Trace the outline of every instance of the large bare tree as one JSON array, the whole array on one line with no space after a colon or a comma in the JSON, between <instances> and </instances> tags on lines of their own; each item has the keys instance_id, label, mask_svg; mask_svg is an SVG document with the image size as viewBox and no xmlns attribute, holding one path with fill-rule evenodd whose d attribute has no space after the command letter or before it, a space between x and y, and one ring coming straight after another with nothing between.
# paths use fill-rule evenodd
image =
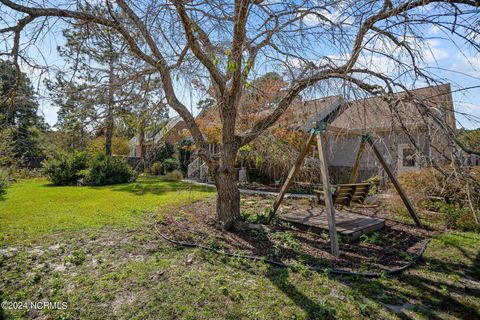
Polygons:
<instances>
[{"instance_id":1,"label":"large bare tree","mask_svg":"<svg viewBox=\"0 0 480 320\"><path fill-rule=\"evenodd\" d=\"M420 79L428 83L437 82L438 78L423 69L423 48L427 28L434 26L449 34L453 41L462 41L475 51L479 52L479 2L474 0L442 1L417 0L353 1L326 0L322 1L202 0L194 1L168 0L106 0L103 4L109 13L108 17L92 11L80 10L79 1L45 2L0 0L4 26L1 30L10 54L15 62L28 58L23 54L21 37L26 37L29 43L46 30L47 22L54 18L66 23L73 20L99 24L121 35L135 55L160 75L169 106L183 118L193 136L198 152L213 174L218 193L217 208L218 220L225 229L241 227L239 192L236 185L235 162L239 148L253 141L274 124L305 89L324 84L334 87L348 87L373 95L383 95L388 100L396 90L407 90L414 79ZM249 129L239 132L236 128L240 100L245 87L256 77L279 68L285 70L284 77L289 86L267 115L257 120ZM185 101L182 100L176 80L180 78L197 80L214 89L215 102L219 110L222 127L220 151L217 155L210 153L205 139ZM380 56L394 64L397 72L393 75L381 72L365 62L367 56ZM420 101L416 101L423 114L439 125L447 136L458 143L454 131ZM416 100L411 94L409 100Z\"/></svg>"}]
</instances>

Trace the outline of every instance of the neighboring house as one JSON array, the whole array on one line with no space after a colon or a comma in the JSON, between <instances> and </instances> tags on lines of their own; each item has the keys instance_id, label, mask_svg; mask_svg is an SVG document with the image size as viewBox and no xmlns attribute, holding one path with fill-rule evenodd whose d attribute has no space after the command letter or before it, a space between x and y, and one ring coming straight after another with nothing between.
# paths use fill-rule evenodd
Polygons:
<instances>
[{"instance_id":1,"label":"neighboring house","mask_svg":"<svg viewBox=\"0 0 480 320\"><path fill-rule=\"evenodd\" d=\"M145 134L144 145L145 149L147 150L151 148L164 142L167 142L173 145L175 145L185 138L189 137L188 128L183 120L179 115L164 121L157 129L151 132ZM130 147L129 157L140 157L140 140L138 134L129 141Z\"/></svg>"},{"instance_id":2,"label":"neighboring house","mask_svg":"<svg viewBox=\"0 0 480 320\"><path fill-rule=\"evenodd\" d=\"M441 164L450 161L454 147L449 142L442 128L425 118L414 103L403 103L396 106L394 110L390 108L389 104L379 97L363 99L346 102L350 106L329 126L327 143L329 167L334 180L344 182L348 180L362 134L369 133L376 139L378 147L391 168L398 174L405 172L417 170L422 167L430 166L432 162ZM450 84L416 89L410 91L417 99L421 100L439 116L446 125L455 130L456 123ZM383 171L372 151L368 147L362 156L360 178L364 179L374 175L383 175ZM305 102L303 108L299 108L297 112L305 116L312 116L328 104L330 98ZM402 98L407 93L402 92L395 94L396 98ZM418 151L412 141L419 147Z\"/></svg>"},{"instance_id":3,"label":"neighboring house","mask_svg":"<svg viewBox=\"0 0 480 320\"><path fill-rule=\"evenodd\" d=\"M369 133L373 135L377 142L377 146L390 166L397 174L418 169L436 163L444 163L450 160L454 148L450 145L443 131L436 125L425 119L416 104L404 102L398 105L392 110L387 102L378 96L373 98L361 99L347 102L349 107L330 125L327 131L327 151L330 174L333 182L342 183L348 181L362 134ZM450 84L417 89L409 91L418 99L422 101L442 118L446 125L455 130L456 124ZM338 97L328 97L321 99L295 103L291 107L291 113L278 121L278 125L286 126L296 130ZM372 152L367 148L362 158L359 175L359 179L366 179L375 175L384 175L383 170ZM189 177L205 179L206 166L200 159L192 157L192 163L189 167ZM207 123L209 127L219 126L218 117L212 116L217 112L213 106L196 118ZM406 93L395 93L396 98L404 97ZM412 141L418 146L419 150L414 147ZM409 132L410 136L406 135L405 128ZM315 155L314 147L311 156ZM276 176L273 180L281 177Z\"/></svg>"}]
</instances>

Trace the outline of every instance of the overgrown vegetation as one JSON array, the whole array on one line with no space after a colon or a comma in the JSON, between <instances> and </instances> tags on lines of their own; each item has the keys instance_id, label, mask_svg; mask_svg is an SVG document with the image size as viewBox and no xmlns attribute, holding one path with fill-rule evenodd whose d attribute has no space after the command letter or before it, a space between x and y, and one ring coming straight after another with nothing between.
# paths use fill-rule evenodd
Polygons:
<instances>
[{"instance_id":1,"label":"overgrown vegetation","mask_svg":"<svg viewBox=\"0 0 480 320\"><path fill-rule=\"evenodd\" d=\"M466 207L462 207L457 204L447 203L444 201L440 201L425 201L422 205L423 208L440 214L446 226L449 228L468 231L480 230L480 227L477 225L472 217L472 213L470 208Z\"/></svg>"},{"instance_id":2,"label":"overgrown vegetation","mask_svg":"<svg viewBox=\"0 0 480 320\"><path fill-rule=\"evenodd\" d=\"M381 245L384 241L383 234L379 232L375 232L369 235L363 234L360 236L360 240L366 243L373 245Z\"/></svg>"},{"instance_id":3,"label":"overgrown vegetation","mask_svg":"<svg viewBox=\"0 0 480 320\"><path fill-rule=\"evenodd\" d=\"M168 158L164 160L162 164L164 172L167 173L171 172L177 169L178 167L178 162L176 159L172 158Z\"/></svg>"},{"instance_id":4,"label":"overgrown vegetation","mask_svg":"<svg viewBox=\"0 0 480 320\"><path fill-rule=\"evenodd\" d=\"M449 168L441 168L446 172L443 174L433 168L428 168L413 172L405 173L399 176L400 182L416 205L422 208L439 213L444 219L446 227L451 228L456 228L462 230L478 230L479 226L477 221L480 214L480 167L474 167L470 168L463 168L464 172L461 174Z\"/></svg>"},{"instance_id":5,"label":"overgrown vegetation","mask_svg":"<svg viewBox=\"0 0 480 320\"><path fill-rule=\"evenodd\" d=\"M30 167L34 165L37 160L43 156L43 151L41 143L41 136L48 127L38 112L39 107L35 91L30 80L25 73L21 72L17 75L17 70L13 62L0 59L0 137L2 140L0 143L0 167L2 162L6 162L8 156L12 160L11 155L15 161L9 165L18 165ZM15 97L9 99L8 95L14 87L16 93ZM16 88L15 86L17 78L20 82Z\"/></svg>"},{"instance_id":6,"label":"overgrown vegetation","mask_svg":"<svg viewBox=\"0 0 480 320\"><path fill-rule=\"evenodd\" d=\"M184 139L179 142L176 146L178 151L179 167L179 168L182 172L186 173L188 169L188 165L190 162L192 145L192 141L188 139Z\"/></svg>"},{"instance_id":7,"label":"overgrown vegetation","mask_svg":"<svg viewBox=\"0 0 480 320\"><path fill-rule=\"evenodd\" d=\"M480 150L480 129L469 130L461 129L458 135L460 140L461 141L467 146L473 150Z\"/></svg>"},{"instance_id":8,"label":"overgrown vegetation","mask_svg":"<svg viewBox=\"0 0 480 320\"><path fill-rule=\"evenodd\" d=\"M158 145L148 150L146 158L147 158L147 162L151 164L155 162L163 162L165 159L173 157L173 156L175 152L174 147L170 143L166 142Z\"/></svg>"},{"instance_id":9,"label":"overgrown vegetation","mask_svg":"<svg viewBox=\"0 0 480 320\"><path fill-rule=\"evenodd\" d=\"M183 179L183 174L182 172L178 170L173 170L175 171L168 172L165 177L165 180L170 181L179 181Z\"/></svg>"},{"instance_id":10,"label":"overgrown vegetation","mask_svg":"<svg viewBox=\"0 0 480 320\"><path fill-rule=\"evenodd\" d=\"M371 177L364 182L368 182L370 184L370 188L369 195L374 195L378 193L380 191L378 190L380 181L382 181L383 177L378 175Z\"/></svg>"},{"instance_id":11,"label":"overgrown vegetation","mask_svg":"<svg viewBox=\"0 0 480 320\"><path fill-rule=\"evenodd\" d=\"M161 175L163 172L163 166L161 162L155 162L151 165L150 169L150 173L154 175Z\"/></svg>"},{"instance_id":12,"label":"overgrown vegetation","mask_svg":"<svg viewBox=\"0 0 480 320\"><path fill-rule=\"evenodd\" d=\"M112 155L122 155L127 156L129 153L129 141L126 137L112 136ZM86 148L87 151L92 154L101 154L105 153L105 136L100 136L95 138L88 141Z\"/></svg>"}]
</instances>

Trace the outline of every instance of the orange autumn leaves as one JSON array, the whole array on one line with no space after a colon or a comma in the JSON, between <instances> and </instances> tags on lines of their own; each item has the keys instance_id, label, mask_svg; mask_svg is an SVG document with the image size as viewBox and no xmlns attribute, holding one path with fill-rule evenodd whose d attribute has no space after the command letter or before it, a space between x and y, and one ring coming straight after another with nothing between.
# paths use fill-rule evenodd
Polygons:
<instances>
[{"instance_id":1,"label":"orange autumn leaves","mask_svg":"<svg viewBox=\"0 0 480 320\"><path fill-rule=\"evenodd\" d=\"M268 73L249 84L245 90L237 111L237 119L236 128L237 134L241 134L249 130L255 122L264 118L274 110L280 100L283 96L287 83L283 81L279 75L275 73ZM306 138L305 133L292 129L290 124L295 121L291 107L272 128L266 133L267 140L280 140L298 150ZM221 143L221 124L219 112L217 106L214 105L204 111L197 118L197 122L208 143ZM255 148L255 141L251 147Z\"/></svg>"}]
</instances>

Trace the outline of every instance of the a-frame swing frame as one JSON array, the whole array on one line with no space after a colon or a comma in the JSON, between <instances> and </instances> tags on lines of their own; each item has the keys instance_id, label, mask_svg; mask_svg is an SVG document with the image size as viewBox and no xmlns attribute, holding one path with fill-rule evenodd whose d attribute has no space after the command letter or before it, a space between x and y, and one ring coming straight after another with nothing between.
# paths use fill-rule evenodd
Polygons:
<instances>
[{"instance_id":1,"label":"a-frame swing frame","mask_svg":"<svg viewBox=\"0 0 480 320\"><path fill-rule=\"evenodd\" d=\"M304 147L300 153L294 165L291 169L275 201L273 208L268 217L268 222L270 223L279 207L294 177L302 165L305 158L314 139L316 140L319 153L320 169L322 180L329 229L331 242L331 249L332 253L335 257L339 256L338 236L336 230L334 205L330 188L327 159L325 149L325 140L323 134L326 129L328 124L332 123L347 107L346 103L342 97L338 98L316 115L315 119L311 119L306 125L304 130L309 132L309 137Z\"/></svg>"},{"instance_id":2,"label":"a-frame swing frame","mask_svg":"<svg viewBox=\"0 0 480 320\"><path fill-rule=\"evenodd\" d=\"M271 222L277 211L294 177L302 165L312 143L316 138L320 163L320 171L322 180L329 231L331 243L331 251L334 256L339 257L339 248L335 220L335 211L329 179L327 158L325 150L325 133L328 123L331 123L338 115L338 111L344 103L341 98L336 105L331 105L331 110L328 116L321 115L316 118L322 119L317 121L315 125L312 125L309 136L305 145L290 171L274 203L273 208L268 217L268 222ZM423 228L423 225L415 209L396 177L390 169L387 163L376 146L371 134L368 133L361 136L361 141L356 156L349 183L355 183L357 178L362 156L367 144L371 147L373 151L405 205L411 216L417 226ZM336 116L332 116L332 109Z\"/></svg>"}]
</instances>

